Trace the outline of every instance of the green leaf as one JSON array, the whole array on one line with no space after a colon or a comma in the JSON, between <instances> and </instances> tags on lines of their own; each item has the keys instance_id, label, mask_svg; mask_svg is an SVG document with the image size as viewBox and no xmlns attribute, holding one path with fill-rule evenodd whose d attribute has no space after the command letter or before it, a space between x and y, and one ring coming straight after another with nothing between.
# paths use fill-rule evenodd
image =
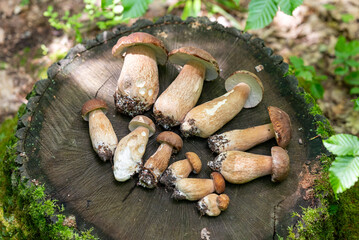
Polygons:
<instances>
[{"instance_id":1,"label":"green leaf","mask_svg":"<svg viewBox=\"0 0 359 240\"><path fill-rule=\"evenodd\" d=\"M124 8L123 13L123 17L126 19L132 18L136 18L141 16L147 11L148 7L148 5L153 1L151 0L122 0L122 4Z\"/></svg>"},{"instance_id":2,"label":"green leaf","mask_svg":"<svg viewBox=\"0 0 359 240\"><path fill-rule=\"evenodd\" d=\"M337 134L335 135L334 135L328 139L323 141L324 146L331 152L336 155L341 156L349 155L354 156L358 156L359 158L359 138L355 136L347 134Z\"/></svg>"},{"instance_id":3,"label":"green leaf","mask_svg":"<svg viewBox=\"0 0 359 240\"><path fill-rule=\"evenodd\" d=\"M250 4L249 5L249 15L246 24L245 30L252 29L257 29L262 28L268 25L273 19L276 14L278 7L276 3L276 0L251 0Z\"/></svg>"},{"instance_id":4,"label":"green leaf","mask_svg":"<svg viewBox=\"0 0 359 240\"><path fill-rule=\"evenodd\" d=\"M355 60L351 59L350 59L346 61L346 64L352 67L359 67L359 62Z\"/></svg>"},{"instance_id":5,"label":"green leaf","mask_svg":"<svg viewBox=\"0 0 359 240\"><path fill-rule=\"evenodd\" d=\"M359 94L359 87L355 87L353 88L350 89L350 94Z\"/></svg>"},{"instance_id":6,"label":"green leaf","mask_svg":"<svg viewBox=\"0 0 359 240\"><path fill-rule=\"evenodd\" d=\"M323 97L324 93L324 89L322 85L318 83L317 83L310 85L310 91L312 96L316 99L321 99Z\"/></svg>"},{"instance_id":7,"label":"green leaf","mask_svg":"<svg viewBox=\"0 0 359 240\"><path fill-rule=\"evenodd\" d=\"M181 16L182 20L184 20L188 17L192 15L192 11L193 5L192 7L193 3L192 0L187 0Z\"/></svg>"},{"instance_id":8,"label":"green leaf","mask_svg":"<svg viewBox=\"0 0 359 240\"><path fill-rule=\"evenodd\" d=\"M334 5L330 4L324 4L324 8L326 8L328 10L334 10L336 7Z\"/></svg>"},{"instance_id":9,"label":"green leaf","mask_svg":"<svg viewBox=\"0 0 359 240\"><path fill-rule=\"evenodd\" d=\"M330 182L335 193L341 193L353 186L358 179L359 175L359 156L354 157L352 156L340 156L335 158L335 160L329 170L329 176Z\"/></svg>"},{"instance_id":10,"label":"green leaf","mask_svg":"<svg viewBox=\"0 0 359 240\"><path fill-rule=\"evenodd\" d=\"M196 17L197 17L201 10L201 0L193 0L193 16Z\"/></svg>"},{"instance_id":11,"label":"green leaf","mask_svg":"<svg viewBox=\"0 0 359 240\"><path fill-rule=\"evenodd\" d=\"M359 111L359 97L356 99L350 100L354 102L354 109L355 111Z\"/></svg>"},{"instance_id":12,"label":"green leaf","mask_svg":"<svg viewBox=\"0 0 359 240\"><path fill-rule=\"evenodd\" d=\"M113 4L113 0L101 0L101 8L104 9Z\"/></svg>"},{"instance_id":13,"label":"green leaf","mask_svg":"<svg viewBox=\"0 0 359 240\"><path fill-rule=\"evenodd\" d=\"M277 0L277 4L279 5L281 11L288 15L292 15L293 10L302 4L303 2L303 0Z\"/></svg>"},{"instance_id":14,"label":"green leaf","mask_svg":"<svg viewBox=\"0 0 359 240\"><path fill-rule=\"evenodd\" d=\"M233 0L236 5L239 6L240 2L240 0Z\"/></svg>"},{"instance_id":15,"label":"green leaf","mask_svg":"<svg viewBox=\"0 0 359 240\"><path fill-rule=\"evenodd\" d=\"M301 77L307 81L309 81L309 82L313 80L313 74L311 72L307 71L299 71L298 74L296 74L297 77Z\"/></svg>"},{"instance_id":16,"label":"green leaf","mask_svg":"<svg viewBox=\"0 0 359 240\"><path fill-rule=\"evenodd\" d=\"M353 71L355 72L351 72L346 76L345 76L344 80L347 84L354 85L359 85L359 71Z\"/></svg>"},{"instance_id":17,"label":"green leaf","mask_svg":"<svg viewBox=\"0 0 359 240\"><path fill-rule=\"evenodd\" d=\"M304 62L303 59L295 56L291 56L290 58L289 56L290 61L294 66L295 69L300 69L304 66Z\"/></svg>"},{"instance_id":18,"label":"green leaf","mask_svg":"<svg viewBox=\"0 0 359 240\"><path fill-rule=\"evenodd\" d=\"M350 14L342 14L341 17L343 22L348 23L356 18L352 15Z\"/></svg>"},{"instance_id":19,"label":"green leaf","mask_svg":"<svg viewBox=\"0 0 359 240\"><path fill-rule=\"evenodd\" d=\"M347 72L348 74L349 68L350 67L346 66L344 67L337 67L334 71L335 74L340 75L345 75Z\"/></svg>"}]
</instances>

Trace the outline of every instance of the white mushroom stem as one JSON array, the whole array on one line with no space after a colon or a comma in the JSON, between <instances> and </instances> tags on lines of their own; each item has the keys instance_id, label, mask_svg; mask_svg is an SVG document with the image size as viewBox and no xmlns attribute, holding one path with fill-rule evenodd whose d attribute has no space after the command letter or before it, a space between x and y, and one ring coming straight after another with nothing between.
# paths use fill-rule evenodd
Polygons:
<instances>
[{"instance_id":1,"label":"white mushroom stem","mask_svg":"<svg viewBox=\"0 0 359 240\"><path fill-rule=\"evenodd\" d=\"M195 106L201 94L204 80L205 72L205 67L199 61L191 60L184 65L181 71L175 80L171 84L159 97L156 102L154 106L154 113L158 122L166 128L174 126L179 125L184 118L187 113Z\"/></svg>"},{"instance_id":2,"label":"white mushroom stem","mask_svg":"<svg viewBox=\"0 0 359 240\"><path fill-rule=\"evenodd\" d=\"M118 98L122 98L122 102L116 101L117 107L126 107L135 108L129 104L135 104L139 105L133 110L128 111L136 111L132 114L136 114L145 111L155 102L159 89L158 70L155 52L149 47L142 45L137 45L129 48L126 53L120 76L118 80L117 89L116 94ZM126 108L121 110L126 111Z\"/></svg>"},{"instance_id":3,"label":"white mushroom stem","mask_svg":"<svg viewBox=\"0 0 359 240\"><path fill-rule=\"evenodd\" d=\"M114 175L116 180L122 182L128 180L134 174L139 171L142 164L142 156L144 155L149 136L149 132L148 128L140 126L138 127L129 134L123 138L122 138L117 147L114 157L114 169L113 167Z\"/></svg>"},{"instance_id":4,"label":"white mushroom stem","mask_svg":"<svg viewBox=\"0 0 359 240\"><path fill-rule=\"evenodd\" d=\"M93 148L95 151L103 161L111 160L117 145L118 140L111 123L107 117L100 108L89 113L89 130L90 136L92 143Z\"/></svg>"},{"instance_id":5,"label":"white mushroom stem","mask_svg":"<svg viewBox=\"0 0 359 240\"><path fill-rule=\"evenodd\" d=\"M245 129L235 130L229 131L224 133L211 136L208 140L209 145L212 151L218 153L226 151L233 151L231 150L243 151L247 150L261 143L265 142L270 139L275 137L275 133L273 129L273 123L268 123L270 124L266 124Z\"/></svg>"},{"instance_id":6,"label":"white mushroom stem","mask_svg":"<svg viewBox=\"0 0 359 240\"><path fill-rule=\"evenodd\" d=\"M243 83L238 83L232 90L221 96L210 101L200 105L194 108L189 112L187 114L181 126L182 133L186 136L193 135L198 136L203 138L207 138L236 116L242 109L248 97L250 92L250 88L247 84Z\"/></svg>"}]
</instances>

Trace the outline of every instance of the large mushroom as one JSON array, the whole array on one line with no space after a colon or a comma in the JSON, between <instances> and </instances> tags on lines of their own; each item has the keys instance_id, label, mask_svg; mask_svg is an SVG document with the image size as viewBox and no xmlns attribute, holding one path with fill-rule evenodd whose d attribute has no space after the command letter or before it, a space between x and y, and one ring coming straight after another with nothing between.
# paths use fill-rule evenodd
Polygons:
<instances>
[{"instance_id":1,"label":"large mushroom","mask_svg":"<svg viewBox=\"0 0 359 240\"><path fill-rule=\"evenodd\" d=\"M114 97L116 108L122 113L132 116L140 114L150 109L150 108L156 99L159 91L159 83L157 62L162 65L167 61L167 51L162 41L149 34L141 32L136 32L127 36L121 37L112 49L112 54L115 56L121 56L125 53L124 61L120 76L118 80L117 87Z\"/></svg>"},{"instance_id":2,"label":"large mushroom","mask_svg":"<svg viewBox=\"0 0 359 240\"><path fill-rule=\"evenodd\" d=\"M266 124L245 129L239 129L226 132L220 134L214 135L208 138L208 142L210 149L214 152L218 153L226 151L245 151L253 147L270 139L275 137L276 140L279 146L283 148L286 148L290 141L291 137L291 123L288 114L279 108L271 106L269 106L268 110L271 122L271 123Z\"/></svg>"},{"instance_id":3,"label":"large mushroom","mask_svg":"<svg viewBox=\"0 0 359 240\"><path fill-rule=\"evenodd\" d=\"M172 63L183 66L183 67L176 79L169 86L159 97L156 101L153 109L157 123L158 123L167 129L171 127L179 125L186 115L196 104L201 94L204 81L205 80L209 81L217 78L219 73L219 66L215 59L207 52L201 49L193 47L183 47L169 52L169 61Z\"/></svg>"},{"instance_id":4,"label":"large mushroom","mask_svg":"<svg viewBox=\"0 0 359 240\"><path fill-rule=\"evenodd\" d=\"M242 71L237 71L230 76L226 81L226 87L227 93L221 96L200 105L188 112L181 126L181 130L185 137L193 135L205 138L209 137L237 115L243 108L252 108L256 106L261 102L264 90L260 79L253 73L244 70Z\"/></svg>"},{"instance_id":5,"label":"large mushroom","mask_svg":"<svg viewBox=\"0 0 359 240\"><path fill-rule=\"evenodd\" d=\"M114 165L113 170L115 179L118 181L123 182L129 179L134 174L139 172L142 165L142 158L145 152L146 147L148 140L155 132L155 126L152 120L145 116L139 115L131 120L129 124L129 130L132 132L120 140L116 149L114 157Z\"/></svg>"},{"instance_id":6,"label":"large mushroom","mask_svg":"<svg viewBox=\"0 0 359 240\"><path fill-rule=\"evenodd\" d=\"M93 148L100 158L104 161L111 160L118 142L118 140L112 125L111 123L105 114L107 109L107 105L106 102L100 99L91 99L84 104L81 111L83 119L89 122L89 131L92 144Z\"/></svg>"},{"instance_id":7,"label":"large mushroom","mask_svg":"<svg viewBox=\"0 0 359 240\"><path fill-rule=\"evenodd\" d=\"M173 132L165 131L158 135L156 140L161 144L157 150L146 162L143 169L139 175L139 180L138 185L148 188L152 188L156 187L160 176L165 171L168 166L170 158L173 153L175 154L180 151L183 145L183 142L180 136Z\"/></svg>"},{"instance_id":8,"label":"large mushroom","mask_svg":"<svg viewBox=\"0 0 359 240\"><path fill-rule=\"evenodd\" d=\"M271 156L255 154L239 151L230 151L219 154L213 161L209 161L208 165L212 170L220 172L228 182L236 184L242 184L263 176L271 174L272 178L271 177L272 182L280 182L287 178L289 173L290 161L287 152L282 148L277 146L271 147Z\"/></svg>"}]
</instances>

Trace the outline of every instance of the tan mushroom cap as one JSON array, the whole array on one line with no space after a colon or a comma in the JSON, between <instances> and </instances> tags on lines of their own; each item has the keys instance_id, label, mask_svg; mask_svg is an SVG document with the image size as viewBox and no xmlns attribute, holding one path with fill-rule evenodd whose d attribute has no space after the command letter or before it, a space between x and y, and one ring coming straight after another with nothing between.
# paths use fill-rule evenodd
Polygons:
<instances>
[{"instance_id":1,"label":"tan mushroom cap","mask_svg":"<svg viewBox=\"0 0 359 240\"><path fill-rule=\"evenodd\" d=\"M85 121L88 121L88 114L92 111L99 109L103 110L104 113L106 113L107 108L108 108L106 103L104 100L98 99L91 99L84 103L84 104L81 111L82 116Z\"/></svg>"},{"instance_id":2,"label":"tan mushroom cap","mask_svg":"<svg viewBox=\"0 0 359 240\"><path fill-rule=\"evenodd\" d=\"M222 175L218 172L212 172L211 174L211 178L212 178L214 183L215 191L219 194L223 193L225 189L225 181Z\"/></svg>"},{"instance_id":3,"label":"tan mushroom cap","mask_svg":"<svg viewBox=\"0 0 359 240\"><path fill-rule=\"evenodd\" d=\"M284 180L288 176L290 167L290 160L286 150L280 147L276 146L275 146L271 148L272 162L272 176L271 178L272 182L280 182Z\"/></svg>"},{"instance_id":4,"label":"tan mushroom cap","mask_svg":"<svg viewBox=\"0 0 359 240\"><path fill-rule=\"evenodd\" d=\"M289 115L284 111L277 107L271 106L269 106L268 109L269 114L273 127L275 133L275 137L277 142L280 147L285 148L289 143L291 139L291 123Z\"/></svg>"},{"instance_id":5,"label":"tan mushroom cap","mask_svg":"<svg viewBox=\"0 0 359 240\"><path fill-rule=\"evenodd\" d=\"M193 170L193 172L197 174L201 171L202 165L202 163L200 159L196 153L192 152L187 152L185 155L187 160L191 163Z\"/></svg>"},{"instance_id":6,"label":"tan mushroom cap","mask_svg":"<svg viewBox=\"0 0 359 240\"><path fill-rule=\"evenodd\" d=\"M181 150L183 145L183 142L180 136L173 132L169 131L164 131L158 135L156 140L161 143L166 143L170 145L174 148L175 151L173 152L177 152Z\"/></svg>"},{"instance_id":7,"label":"tan mushroom cap","mask_svg":"<svg viewBox=\"0 0 359 240\"><path fill-rule=\"evenodd\" d=\"M168 56L171 63L181 65L181 66L185 65L188 61L193 60L195 60L203 64L206 70L205 76L205 80L209 81L217 78L219 74L219 67L217 62L212 55L207 52L207 51L194 47L188 46L190 47L184 47L177 49L171 51Z\"/></svg>"},{"instance_id":8,"label":"tan mushroom cap","mask_svg":"<svg viewBox=\"0 0 359 240\"><path fill-rule=\"evenodd\" d=\"M150 137L154 134L156 130L155 125L151 119L143 115L139 115L135 117L134 117L130 122L128 127L131 132L137 128L137 127L141 126L147 128L148 128L149 132L149 137Z\"/></svg>"},{"instance_id":9,"label":"tan mushroom cap","mask_svg":"<svg viewBox=\"0 0 359 240\"><path fill-rule=\"evenodd\" d=\"M228 208L229 202L230 200L228 195L226 194L222 194L218 196L217 199L218 208L222 211L226 210Z\"/></svg>"},{"instance_id":10,"label":"tan mushroom cap","mask_svg":"<svg viewBox=\"0 0 359 240\"><path fill-rule=\"evenodd\" d=\"M255 75L255 74L245 70L240 70L235 72L225 80L225 87L227 91L229 91L233 89L237 84L242 83L246 83L250 88L250 92L247 100L244 106L244 108L252 108L256 106L262 101L264 90L263 84L262 83L258 76Z\"/></svg>"},{"instance_id":11,"label":"tan mushroom cap","mask_svg":"<svg viewBox=\"0 0 359 240\"><path fill-rule=\"evenodd\" d=\"M167 59L167 54L168 52L163 43L163 42L152 35L147 33L141 32L136 32L126 36L124 36L119 39L112 49L112 53L114 57L115 56L122 55L129 47L137 45L144 45L149 47L155 52L157 60L159 64L163 65L166 63Z\"/></svg>"}]
</instances>

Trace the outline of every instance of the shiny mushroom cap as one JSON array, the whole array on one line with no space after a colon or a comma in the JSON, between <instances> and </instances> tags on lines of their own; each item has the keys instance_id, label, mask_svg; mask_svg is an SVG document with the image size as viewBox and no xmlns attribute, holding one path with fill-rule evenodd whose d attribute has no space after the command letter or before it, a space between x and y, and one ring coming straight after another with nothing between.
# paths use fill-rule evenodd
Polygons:
<instances>
[{"instance_id":1,"label":"shiny mushroom cap","mask_svg":"<svg viewBox=\"0 0 359 240\"><path fill-rule=\"evenodd\" d=\"M156 55L157 60L160 65L164 65L166 63L167 59L167 54L168 52L163 43L163 42L152 35L147 33L141 32L136 32L126 36L124 36L119 39L112 49L112 52L113 56L123 55L124 52L130 47L137 45L144 45L151 48L155 53Z\"/></svg>"},{"instance_id":2,"label":"shiny mushroom cap","mask_svg":"<svg viewBox=\"0 0 359 240\"><path fill-rule=\"evenodd\" d=\"M284 180L288 176L290 167L290 160L286 150L285 151L282 147L275 146L271 148L272 162L272 176L271 178L272 182L280 182Z\"/></svg>"},{"instance_id":3,"label":"shiny mushroom cap","mask_svg":"<svg viewBox=\"0 0 359 240\"><path fill-rule=\"evenodd\" d=\"M287 113L282 110L278 108L273 106L269 106L268 109L269 114L273 127L275 134L275 138L277 142L280 147L285 148L289 143L291 139L291 122L289 117Z\"/></svg>"},{"instance_id":4,"label":"shiny mushroom cap","mask_svg":"<svg viewBox=\"0 0 359 240\"><path fill-rule=\"evenodd\" d=\"M250 88L250 92L247 100L244 106L244 108L252 108L256 106L262 101L264 89L263 85L260 79L254 74L248 71L244 70L240 70L235 72L225 80L225 87L227 91L229 91L233 89L237 84L242 83L246 83Z\"/></svg>"},{"instance_id":5,"label":"shiny mushroom cap","mask_svg":"<svg viewBox=\"0 0 359 240\"><path fill-rule=\"evenodd\" d=\"M137 128L137 127L141 126L147 128L148 128L149 132L149 137L150 137L154 134L156 130L155 125L151 119L143 115L139 115L135 117L134 117L130 122L128 127L131 132Z\"/></svg>"},{"instance_id":6,"label":"shiny mushroom cap","mask_svg":"<svg viewBox=\"0 0 359 240\"><path fill-rule=\"evenodd\" d=\"M174 64L181 65L181 66L185 65L188 61L193 60L197 61L201 63L202 63L206 70L205 76L205 80L209 81L217 78L219 74L219 67L217 62L213 57L212 55L205 51L201 49L193 47L181 47L183 48L176 49L171 51L168 56L169 56L169 61Z\"/></svg>"},{"instance_id":7,"label":"shiny mushroom cap","mask_svg":"<svg viewBox=\"0 0 359 240\"><path fill-rule=\"evenodd\" d=\"M212 172L211 174L211 178L213 179L215 191L219 194L223 193L225 189L225 181L222 175L218 172Z\"/></svg>"},{"instance_id":8,"label":"shiny mushroom cap","mask_svg":"<svg viewBox=\"0 0 359 240\"><path fill-rule=\"evenodd\" d=\"M201 171L202 165L202 163L200 159L196 153L192 152L187 152L185 155L187 160L191 163L193 170L193 172L197 174Z\"/></svg>"},{"instance_id":9,"label":"shiny mushroom cap","mask_svg":"<svg viewBox=\"0 0 359 240\"><path fill-rule=\"evenodd\" d=\"M168 144L173 147L173 152L176 153L182 149L183 143L183 142L180 136L173 132L169 131L164 131L158 135L156 140L161 143L165 143Z\"/></svg>"},{"instance_id":10,"label":"shiny mushroom cap","mask_svg":"<svg viewBox=\"0 0 359 240\"><path fill-rule=\"evenodd\" d=\"M218 208L222 211L226 210L228 208L229 202L230 200L228 195L226 194L222 194L218 196L217 199Z\"/></svg>"},{"instance_id":11,"label":"shiny mushroom cap","mask_svg":"<svg viewBox=\"0 0 359 240\"><path fill-rule=\"evenodd\" d=\"M88 121L89 119L89 114L90 112L95 110L100 109L105 113L106 113L108 107L105 101L100 99L91 99L84 103L84 104L81 111L82 116L85 121Z\"/></svg>"}]
</instances>

